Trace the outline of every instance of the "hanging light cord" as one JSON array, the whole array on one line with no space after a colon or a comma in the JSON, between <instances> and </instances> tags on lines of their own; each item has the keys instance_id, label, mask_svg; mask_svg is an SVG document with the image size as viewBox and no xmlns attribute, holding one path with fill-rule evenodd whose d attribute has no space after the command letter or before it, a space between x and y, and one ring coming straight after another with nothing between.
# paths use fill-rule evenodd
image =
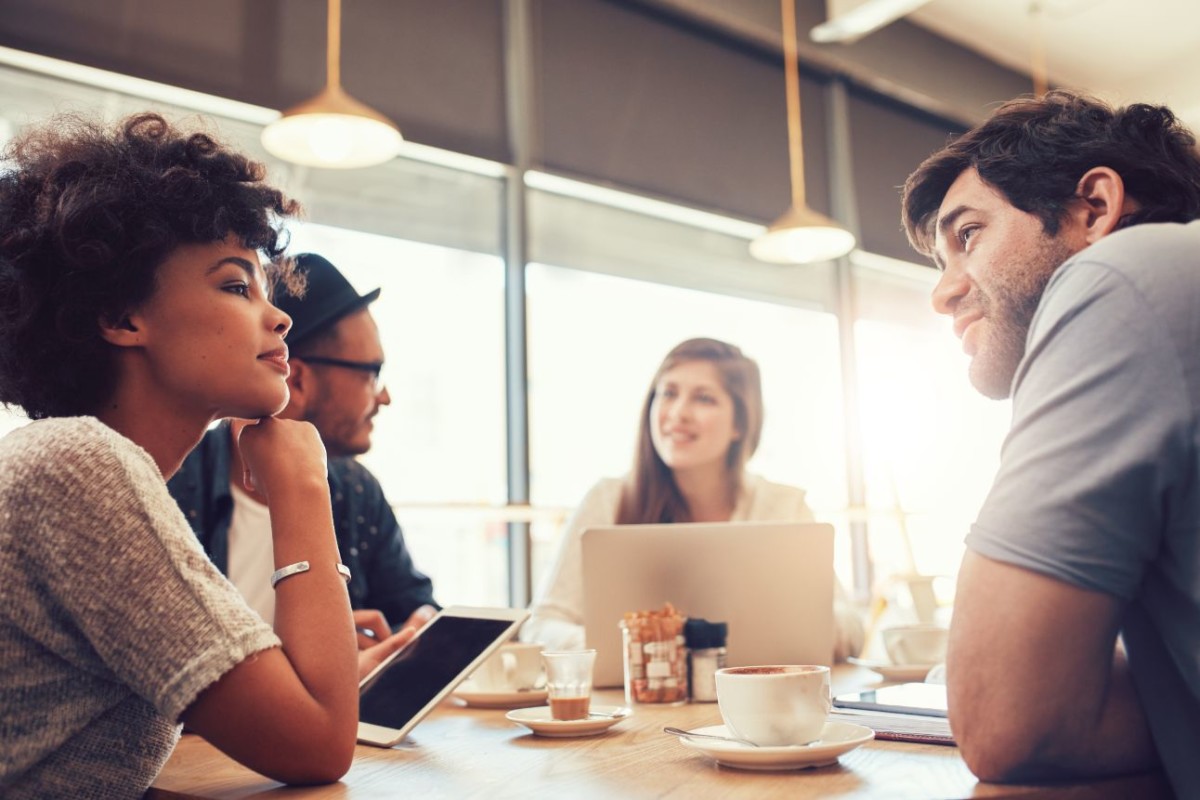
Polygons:
<instances>
[{"instance_id":1,"label":"hanging light cord","mask_svg":"<svg viewBox=\"0 0 1200 800\"><path fill-rule=\"evenodd\" d=\"M327 86L331 88L340 88L340 55L341 33L341 0L328 0L327 39Z\"/></svg>"},{"instance_id":2,"label":"hanging light cord","mask_svg":"<svg viewBox=\"0 0 1200 800\"><path fill-rule=\"evenodd\" d=\"M1029 6L1033 29L1032 46L1031 73L1034 95L1040 97L1047 93L1048 87L1044 38L1044 23L1045 17L1043 5L1035 0Z\"/></svg>"},{"instance_id":3,"label":"hanging light cord","mask_svg":"<svg viewBox=\"0 0 1200 800\"><path fill-rule=\"evenodd\" d=\"M798 59L797 48L796 22L794 0L781 0L783 32L783 44L785 63L785 80L792 205L799 209L805 207L805 179L804 172Z\"/></svg>"}]
</instances>

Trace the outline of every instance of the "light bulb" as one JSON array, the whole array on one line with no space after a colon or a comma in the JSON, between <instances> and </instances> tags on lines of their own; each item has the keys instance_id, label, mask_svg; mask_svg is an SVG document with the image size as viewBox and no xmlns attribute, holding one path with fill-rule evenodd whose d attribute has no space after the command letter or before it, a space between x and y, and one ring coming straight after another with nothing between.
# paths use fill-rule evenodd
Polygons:
<instances>
[{"instance_id":1,"label":"light bulb","mask_svg":"<svg viewBox=\"0 0 1200 800\"><path fill-rule=\"evenodd\" d=\"M337 116L333 115L313 115L315 118L308 133L308 143L311 150L320 160L326 163L335 164L343 162L352 150L353 130Z\"/></svg>"}]
</instances>

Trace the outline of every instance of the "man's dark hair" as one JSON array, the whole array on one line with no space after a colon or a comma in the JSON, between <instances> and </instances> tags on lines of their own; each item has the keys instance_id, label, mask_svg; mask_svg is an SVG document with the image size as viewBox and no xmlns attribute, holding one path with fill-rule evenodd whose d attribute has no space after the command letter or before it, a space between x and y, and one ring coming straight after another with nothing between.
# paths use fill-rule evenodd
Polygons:
<instances>
[{"instance_id":1,"label":"man's dark hair","mask_svg":"<svg viewBox=\"0 0 1200 800\"><path fill-rule=\"evenodd\" d=\"M181 245L221 242L231 235L275 262L267 265L270 280L290 280L290 262L279 258L285 245L279 226L281 218L298 212L298 205L264 183L265 167L223 146L204 133L179 130L157 114L132 115L112 128L75 116L60 117L22 133L6 150L0 163L0 404L21 406L32 419L95 413L114 389L114 350L100 335L101 320L117 320L152 296L157 268Z\"/></svg>"},{"instance_id":2,"label":"man's dark hair","mask_svg":"<svg viewBox=\"0 0 1200 800\"><path fill-rule=\"evenodd\" d=\"M1122 226L1148 222L1185 222L1200 217L1200 159L1194 137L1166 107L1138 103L1119 109L1089 97L1057 89L1041 97L1012 100L1001 106L989 119L926 159L907 180L903 189L902 220L911 245L926 256L932 252L937 212L948 190L961 173L974 167L984 182L994 187L1016 208L1039 217L1047 234L1056 235L1069 203L1076 195L1078 182L1090 168L1105 166L1117 171L1124 183L1126 195L1136 200L1141 207L1122 221Z\"/></svg>"}]
</instances>

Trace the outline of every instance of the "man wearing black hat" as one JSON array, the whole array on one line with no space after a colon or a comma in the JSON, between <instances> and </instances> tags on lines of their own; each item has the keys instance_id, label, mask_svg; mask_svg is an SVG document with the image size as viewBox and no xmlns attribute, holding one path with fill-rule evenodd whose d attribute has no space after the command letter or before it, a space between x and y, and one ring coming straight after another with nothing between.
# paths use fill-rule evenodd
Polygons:
<instances>
[{"instance_id":1,"label":"man wearing black hat","mask_svg":"<svg viewBox=\"0 0 1200 800\"><path fill-rule=\"evenodd\" d=\"M384 358L378 330L367 306L381 294L379 289L360 296L332 263L315 254L297 256L297 270L305 276L308 288L300 299L280 291L274 303L293 318L288 338L290 400L279 417L307 421L316 427L326 447L335 530L342 558L351 571L350 597L360 635L360 668L364 673L407 637L391 637L389 622L419 627L437 608L430 579L415 569L397 522L376 478L353 458L370 449L374 414L391 400L379 377ZM274 595L269 580L274 567L269 517L265 500L244 483L236 441L244 422L233 421L208 432L167 485L212 560L235 584L252 607L269 622L274 622Z\"/></svg>"}]
</instances>

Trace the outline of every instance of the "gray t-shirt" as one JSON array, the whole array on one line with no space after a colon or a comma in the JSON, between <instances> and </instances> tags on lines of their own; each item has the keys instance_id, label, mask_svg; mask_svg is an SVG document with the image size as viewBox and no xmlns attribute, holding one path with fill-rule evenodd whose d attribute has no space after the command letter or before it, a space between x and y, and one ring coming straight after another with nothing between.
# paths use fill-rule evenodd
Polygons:
<instances>
[{"instance_id":1,"label":"gray t-shirt","mask_svg":"<svg viewBox=\"0 0 1200 800\"><path fill-rule=\"evenodd\" d=\"M0 614L0 795L8 798L43 797L104 798L141 797L178 741L178 717L206 687L253 653L279 645L277 636L245 603L204 554L148 453L92 417L36 421L0 439L0 583L4 597Z\"/></svg>"},{"instance_id":2,"label":"gray t-shirt","mask_svg":"<svg viewBox=\"0 0 1200 800\"><path fill-rule=\"evenodd\" d=\"M1200 223L1139 225L1104 238L1063 265L1053 277L1037 310L1014 382L1012 428L1004 444L999 474L966 543L974 552L1050 576L1085 589L1107 593L1126 603L1121 628L1137 690L1174 790L1182 797L1200 797L1200 540L1200 425Z\"/></svg>"}]
</instances>

